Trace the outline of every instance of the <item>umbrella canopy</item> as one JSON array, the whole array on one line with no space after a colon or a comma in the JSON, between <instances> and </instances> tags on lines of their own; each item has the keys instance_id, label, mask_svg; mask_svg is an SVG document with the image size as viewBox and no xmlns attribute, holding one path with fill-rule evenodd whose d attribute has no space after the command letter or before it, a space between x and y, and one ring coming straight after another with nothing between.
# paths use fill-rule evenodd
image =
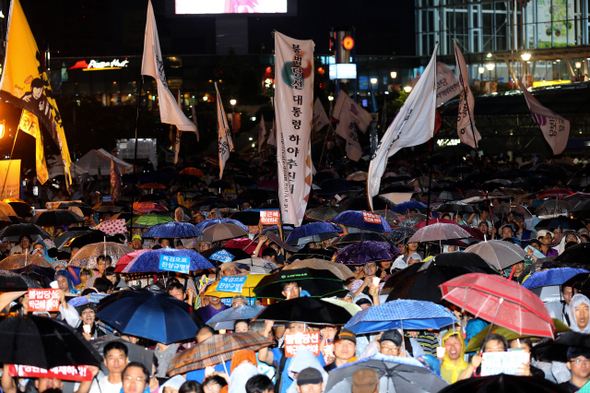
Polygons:
<instances>
[{"instance_id":1,"label":"umbrella canopy","mask_svg":"<svg viewBox=\"0 0 590 393\"><path fill-rule=\"evenodd\" d=\"M190 371L202 369L220 363L230 360L235 352L242 349L249 349L255 351L273 344L273 341L255 332L248 332L244 333L236 333L230 334L214 335L201 343L191 348L176 355L170 363L167 373L170 376L186 373Z\"/></svg>"},{"instance_id":2,"label":"umbrella canopy","mask_svg":"<svg viewBox=\"0 0 590 393\"><path fill-rule=\"evenodd\" d=\"M260 211L251 211L247 210L249 211L245 211L237 212L232 214L230 219L240 222L241 225L257 226L260 220Z\"/></svg>"},{"instance_id":3,"label":"umbrella canopy","mask_svg":"<svg viewBox=\"0 0 590 393\"><path fill-rule=\"evenodd\" d=\"M126 206L126 205L120 202L110 201L105 201L97 204L92 207L92 210L102 213L113 212L121 212Z\"/></svg>"},{"instance_id":4,"label":"umbrella canopy","mask_svg":"<svg viewBox=\"0 0 590 393\"><path fill-rule=\"evenodd\" d=\"M364 334L378 332L396 328L415 330L425 330L430 329L439 330L443 327L458 322L458 319L441 305L426 301L398 299L393 301L387 302L381 305L370 307L354 315L352 319L344 326L357 334Z\"/></svg>"},{"instance_id":5,"label":"umbrella canopy","mask_svg":"<svg viewBox=\"0 0 590 393\"><path fill-rule=\"evenodd\" d=\"M2 242L19 242L20 238L25 235L28 235L33 241L47 239L51 238L48 232L39 226L31 223L23 223L19 224L13 224L7 227L2 231L1 238Z\"/></svg>"},{"instance_id":6,"label":"umbrella canopy","mask_svg":"<svg viewBox=\"0 0 590 393\"><path fill-rule=\"evenodd\" d=\"M344 281L354 277L354 275L350 269L340 264L333 262L321 259L311 258L313 259L308 259L296 261L290 264L282 269L283 271L288 270L292 270L308 268L312 269L321 270L326 270L332 273L341 280Z\"/></svg>"},{"instance_id":7,"label":"umbrella canopy","mask_svg":"<svg viewBox=\"0 0 590 393\"><path fill-rule=\"evenodd\" d=\"M318 242L338 236L342 231L338 226L328 222L314 222L312 223L303 225L294 229L289 235L286 240L287 244L296 246L299 245L303 245L309 243Z\"/></svg>"},{"instance_id":8,"label":"umbrella canopy","mask_svg":"<svg viewBox=\"0 0 590 393\"><path fill-rule=\"evenodd\" d=\"M390 210L375 210L374 212L382 217L389 223L392 228L398 226L403 225L404 217L400 214Z\"/></svg>"},{"instance_id":9,"label":"umbrella canopy","mask_svg":"<svg viewBox=\"0 0 590 393\"><path fill-rule=\"evenodd\" d=\"M335 393L348 392L352 391L352 376L355 371L363 369L370 369L377 372L379 379L379 392L396 392L435 393L447 386L447 383L427 368L422 365L418 360L411 358L376 356L371 358L367 358L351 363L346 364L334 370L329 373L329 377L324 393Z\"/></svg>"},{"instance_id":10,"label":"umbrella canopy","mask_svg":"<svg viewBox=\"0 0 590 393\"><path fill-rule=\"evenodd\" d=\"M208 227L202 231L202 241L215 242L223 240L241 237L248 235L248 231L239 226L235 224L229 223L218 223Z\"/></svg>"},{"instance_id":11,"label":"umbrella canopy","mask_svg":"<svg viewBox=\"0 0 590 393\"><path fill-rule=\"evenodd\" d=\"M329 271L325 270L318 270L307 268L302 269L290 270L284 270L276 272L264 278L254 290L257 297L262 298L285 299L281 292L283 289L281 284L293 282L297 282L301 288L309 292L311 297L321 297L334 296L346 293L347 291L338 277Z\"/></svg>"},{"instance_id":12,"label":"umbrella canopy","mask_svg":"<svg viewBox=\"0 0 590 393\"><path fill-rule=\"evenodd\" d=\"M349 244L361 242L366 241L388 242L388 238L379 233L375 232L357 232L355 233L348 233L340 236L331 243L332 247L342 248Z\"/></svg>"},{"instance_id":13,"label":"umbrella canopy","mask_svg":"<svg viewBox=\"0 0 590 393\"><path fill-rule=\"evenodd\" d=\"M559 228L563 230L574 230L576 231L586 226L582 221L568 217L560 216L558 217L549 218L539 221L535 226L536 230L549 228L551 230ZM575 214L574 210L571 214Z\"/></svg>"},{"instance_id":14,"label":"umbrella canopy","mask_svg":"<svg viewBox=\"0 0 590 393\"><path fill-rule=\"evenodd\" d=\"M0 270L0 292L25 291L29 288L42 288L36 281L20 274L13 272L5 270Z\"/></svg>"},{"instance_id":15,"label":"umbrella canopy","mask_svg":"<svg viewBox=\"0 0 590 393\"><path fill-rule=\"evenodd\" d=\"M133 210L139 212L143 213L160 212L168 211L168 209L163 205L159 203L149 202L135 202L133 205Z\"/></svg>"},{"instance_id":16,"label":"umbrella canopy","mask_svg":"<svg viewBox=\"0 0 590 393\"><path fill-rule=\"evenodd\" d=\"M326 221L330 220L335 217L340 213L339 209L332 207L320 207L318 208L314 208L310 209L305 212L305 216L308 220L315 221Z\"/></svg>"},{"instance_id":17,"label":"umbrella canopy","mask_svg":"<svg viewBox=\"0 0 590 393\"><path fill-rule=\"evenodd\" d=\"M99 230L106 234L110 236L114 236L118 234L123 234L127 233L127 229L125 225L126 220L121 218L122 219L114 219L102 221L99 225L93 229Z\"/></svg>"},{"instance_id":18,"label":"umbrella canopy","mask_svg":"<svg viewBox=\"0 0 590 393\"><path fill-rule=\"evenodd\" d=\"M68 210L58 209L56 210L47 210L36 214L33 218L32 222L40 226L48 226L65 225L73 223L83 222L84 218L73 212Z\"/></svg>"},{"instance_id":19,"label":"umbrella canopy","mask_svg":"<svg viewBox=\"0 0 590 393\"><path fill-rule=\"evenodd\" d=\"M452 202L444 202L437 207L432 211L440 212L463 213L474 213L480 211L476 206L457 201Z\"/></svg>"},{"instance_id":20,"label":"umbrella canopy","mask_svg":"<svg viewBox=\"0 0 590 393\"><path fill-rule=\"evenodd\" d=\"M0 263L0 269L9 270L18 269L32 264L48 268L52 268L51 264L44 258L36 255L26 254L16 254L3 259Z\"/></svg>"},{"instance_id":21,"label":"umbrella canopy","mask_svg":"<svg viewBox=\"0 0 590 393\"><path fill-rule=\"evenodd\" d=\"M14 210L19 217L31 217L32 207L27 203L19 199L13 198L8 198L10 199L5 199L4 202L8 203Z\"/></svg>"},{"instance_id":22,"label":"umbrella canopy","mask_svg":"<svg viewBox=\"0 0 590 393\"><path fill-rule=\"evenodd\" d=\"M540 358L544 360L564 362L568 362L567 352L570 347L575 347L585 349L590 351L590 335L572 331L568 331L561 335L554 340L550 339L547 339L533 347L532 352Z\"/></svg>"},{"instance_id":23,"label":"umbrella canopy","mask_svg":"<svg viewBox=\"0 0 590 393\"><path fill-rule=\"evenodd\" d=\"M93 232L87 233L73 237L62 245L60 249L65 251L72 248L81 248L87 245L95 243L101 243L105 241L109 242L113 242L121 244L123 240L119 237L115 236L107 236L103 231L93 230Z\"/></svg>"},{"instance_id":24,"label":"umbrella canopy","mask_svg":"<svg viewBox=\"0 0 590 393\"><path fill-rule=\"evenodd\" d=\"M100 243L95 243L89 244L79 249L72 257L69 264L76 267L86 267L95 268L96 266L97 258L102 255L109 255L111 258L114 265L123 255L136 251L134 249L119 243L111 242L102 242Z\"/></svg>"},{"instance_id":25,"label":"umbrella canopy","mask_svg":"<svg viewBox=\"0 0 590 393\"><path fill-rule=\"evenodd\" d=\"M154 214L146 214L135 218L134 217L133 224L134 227L143 228L149 228L155 225L169 222L174 220L171 217ZM127 221L127 225L130 225L131 223Z\"/></svg>"},{"instance_id":26,"label":"umbrella canopy","mask_svg":"<svg viewBox=\"0 0 590 393\"><path fill-rule=\"evenodd\" d=\"M241 320L251 320L263 310L265 306L251 306L245 305L240 307L232 307L220 312L207 321L207 324L216 330L226 329L227 330L234 330L235 322Z\"/></svg>"},{"instance_id":27,"label":"umbrella canopy","mask_svg":"<svg viewBox=\"0 0 590 393\"><path fill-rule=\"evenodd\" d=\"M426 226L418 230L409 240L409 242L424 242L457 239L467 238L472 237L470 233L465 230L458 225L439 223Z\"/></svg>"},{"instance_id":28,"label":"umbrella canopy","mask_svg":"<svg viewBox=\"0 0 590 393\"><path fill-rule=\"evenodd\" d=\"M567 202L561 200L551 199L539 206L535 210L535 214L540 217L556 217L562 215L567 215L573 210L573 206Z\"/></svg>"},{"instance_id":29,"label":"umbrella canopy","mask_svg":"<svg viewBox=\"0 0 590 393\"><path fill-rule=\"evenodd\" d=\"M196 176L202 176L205 174L200 169L192 167L187 167L185 168L178 173L181 174Z\"/></svg>"},{"instance_id":30,"label":"umbrella canopy","mask_svg":"<svg viewBox=\"0 0 590 393\"><path fill-rule=\"evenodd\" d=\"M246 279L244 284L240 293L219 291L218 292L217 287L220 281L217 281L210 285L206 290L204 294L206 296L212 296L222 298L232 298L237 295L242 295L248 298L252 298L256 297L254 289L262 279L269 275L263 274L249 274L245 275ZM242 275L237 275L231 277L245 277Z\"/></svg>"},{"instance_id":31,"label":"umbrella canopy","mask_svg":"<svg viewBox=\"0 0 590 393\"><path fill-rule=\"evenodd\" d=\"M151 250L149 249L140 249L135 251L128 254L123 255L116 264L115 267L115 272L118 273L122 272L125 267L136 257L140 254Z\"/></svg>"},{"instance_id":32,"label":"umbrella canopy","mask_svg":"<svg viewBox=\"0 0 590 393\"><path fill-rule=\"evenodd\" d=\"M143 189L159 189L164 190L168 188L166 186L159 183L151 182L153 183L146 183L139 186L138 188Z\"/></svg>"},{"instance_id":33,"label":"umbrella canopy","mask_svg":"<svg viewBox=\"0 0 590 393\"><path fill-rule=\"evenodd\" d=\"M146 252L138 253L123 269L124 273L160 272L165 270L160 270L160 260L163 255L171 258L185 257L189 258L190 264L189 271L196 271L215 268L207 259L195 251L186 249L176 249L167 247L154 250L150 250Z\"/></svg>"},{"instance_id":34,"label":"umbrella canopy","mask_svg":"<svg viewBox=\"0 0 590 393\"><path fill-rule=\"evenodd\" d=\"M194 338L198 328L189 314L189 305L163 292L144 290L134 291L121 291L100 301L96 318L113 327L122 333L153 340L165 344L181 341L190 338Z\"/></svg>"},{"instance_id":35,"label":"umbrella canopy","mask_svg":"<svg viewBox=\"0 0 590 393\"><path fill-rule=\"evenodd\" d=\"M482 242L472 245L465 249L465 252L470 252L478 255L491 265L500 270L502 270L516 263L523 261L527 253L519 246L509 242L498 240L491 240Z\"/></svg>"},{"instance_id":36,"label":"umbrella canopy","mask_svg":"<svg viewBox=\"0 0 590 393\"><path fill-rule=\"evenodd\" d=\"M483 319L515 331L522 335L526 334L536 336L553 337L553 323L548 311L541 300L534 294L517 283L499 276L471 273L455 278L444 283L440 286L444 299Z\"/></svg>"},{"instance_id":37,"label":"umbrella canopy","mask_svg":"<svg viewBox=\"0 0 590 393\"><path fill-rule=\"evenodd\" d=\"M272 304L268 306L262 311L258 315L254 320L269 320L286 323L295 322L306 323L314 325L345 325L351 317L350 313L342 307L316 298L306 297L300 297Z\"/></svg>"},{"instance_id":38,"label":"umbrella canopy","mask_svg":"<svg viewBox=\"0 0 590 393\"><path fill-rule=\"evenodd\" d=\"M392 244L373 241L363 241L365 242L353 243L339 250L336 254L334 261L337 263L341 263L347 265L363 265L369 262L377 262L391 260L402 252Z\"/></svg>"},{"instance_id":39,"label":"umbrella canopy","mask_svg":"<svg viewBox=\"0 0 590 393\"><path fill-rule=\"evenodd\" d=\"M330 250L321 248L310 248L305 246L298 251L297 251L290 256L287 261L292 262L299 260L316 258L319 259L332 260L334 252Z\"/></svg>"},{"instance_id":40,"label":"umbrella canopy","mask_svg":"<svg viewBox=\"0 0 590 393\"><path fill-rule=\"evenodd\" d=\"M556 257L552 262L552 266L557 267L572 267L586 269L590 270L590 243L581 243L576 245L569 247L561 254Z\"/></svg>"},{"instance_id":41,"label":"umbrella canopy","mask_svg":"<svg viewBox=\"0 0 590 393\"><path fill-rule=\"evenodd\" d=\"M530 289L553 285L561 285L578 274L586 274L586 278L590 271L585 269L566 267L562 268L554 268L534 273L521 284L526 288Z\"/></svg>"},{"instance_id":42,"label":"umbrella canopy","mask_svg":"<svg viewBox=\"0 0 590 393\"><path fill-rule=\"evenodd\" d=\"M196 229L200 232L202 232L207 228L213 225L221 223L229 223L234 224L246 231L248 231L248 228L240 221L234 219L228 218L213 218L215 219L210 219L204 220L201 222L195 225Z\"/></svg>"},{"instance_id":43,"label":"umbrella canopy","mask_svg":"<svg viewBox=\"0 0 590 393\"><path fill-rule=\"evenodd\" d=\"M348 210L339 214L331 220L332 222L365 230L380 232L391 232L392 229L388 222L380 216L376 214L364 211Z\"/></svg>"},{"instance_id":44,"label":"umbrella canopy","mask_svg":"<svg viewBox=\"0 0 590 393\"><path fill-rule=\"evenodd\" d=\"M234 248L230 249L223 247L215 247L201 253L201 255L213 262L215 264L222 262L231 262L231 261L243 259L251 257L251 255L240 249Z\"/></svg>"},{"instance_id":45,"label":"umbrella canopy","mask_svg":"<svg viewBox=\"0 0 590 393\"><path fill-rule=\"evenodd\" d=\"M495 375L475 378L469 378L465 380L458 381L450 385L439 391L439 393L476 393L499 392L524 393L536 392L537 393L549 393L568 392L560 386L546 379L542 378L525 376L499 374Z\"/></svg>"},{"instance_id":46,"label":"umbrella canopy","mask_svg":"<svg viewBox=\"0 0 590 393\"><path fill-rule=\"evenodd\" d=\"M0 201L0 212L4 213L7 216L17 217L18 216L14 209L9 203L2 201Z\"/></svg>"},{"instance_id":47,"label":"umbrella canopy","mask_svg":"<svg viewBox=\"0 0 590 393\"><path fill-rule=\"evenodd\" d=\"M231 239L224 244L224 248L234 249L238 249L242 250L249 255L253 253L258 245L258 241L251 240L247 238L242 238L240 239ZM260 251L264 250L269 247L263 244ZM242 257L238 259L243 259Z\"/></svg>"},{"instance_id":48,"label":"umbrella canopy","mask_svg":"<svg viewBox=\"0 0 590 393\"><path fill-rule=\"evenodd\" d=\"M574 192L570 190L566 189L551 189L541 192L537 197L537 199L550 198L556 198L561 199L574 194Z\"/></svg>"},{"instance_id":49,"label":"umbrella canopy","mask_svg":"<svg viewBox=\"0 0 590 393\"><path fill-rule=\"evenodd\" d=\"M6 319L0 324L0 361L4 364L18 364L36 366L46 369L61 366L93 365L97 366L101 364L101 357L88 341L79 333L65 323L52 318L36 316L27 316L25 317L14 317Z\"/></svg>"},{"instance_id":50,"label":"umbrella canopy","mask_svg":"<svg viewBox=\"0 0 590 393\"><path fill-rule=\"evenodd\" d=\"M183 238L196 237L202 234L197 230L195 226L189 223L174 221L170 221L170 222L159 224L153 226L144 233L142 237L147 238Z\"/></svg>"},{"instance_id":51,"label":"umbrella canopy","mask_svg":"<svg viewBox=\"0 0 590 393\"><path fill-rule=\"evenodd\" d=\"M420 202L412 200L413 201L403 202L397 205L396 206L393 210L397 213L402 214L407 214L409 211L414 210L422 210L427 208L428 207L424 204Z\"/></svg>"},{"instance_id":52,"label":"umbrella canopy","mask_svg":"<svg viewBox=\"0 0 590 393\"><path fill-rule=\"evenodd\" d=\"M394 245L396 245L405 240L410 238L417 232L416 228L409 226L401 226L393 229L389 237Z\"/></svg>"}]
</instances>

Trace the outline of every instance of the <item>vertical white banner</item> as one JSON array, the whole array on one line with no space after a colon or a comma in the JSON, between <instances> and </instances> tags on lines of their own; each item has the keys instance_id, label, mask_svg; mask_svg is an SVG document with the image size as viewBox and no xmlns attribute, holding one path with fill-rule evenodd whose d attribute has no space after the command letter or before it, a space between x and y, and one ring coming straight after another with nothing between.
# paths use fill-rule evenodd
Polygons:
<instances>
[{"instance_id":1,"label":"vertical white banner","mask_svg":"<svg viewBox=\"0 0 590 393\"><path fill-rule=\"evenodd\" d=\"M312 127L313 111L314 61L313 57L314 43L310 40L296 40L275 31L275 71L276 79L275 102L276 133L279 188L278 192L283 222L299 226L303 219L310 193L312 180L310 135Z\"/></svg>"},{"instance_id":2,"label":"vertical white banner","mask_svg":"<svg viewBox=\"0 0 590 393\"><path fill-rule=\"evenodd\" d=\"M220 94L218 89L217 82L215 82L216 96L216 103L218 123L218 150L220 171L219 178L222 179L225 164L229 157L232 150L233 152L233 141L231 132L227 121L227 117L225 112Z\"/></svg>"},{"instance_id":3,"label":"vertical white banner","mask_svg":"<svg viewBox=\"0 0 590 393\"><path fill-rule=\"evenodd\" d=\"M466 144L472 148L476 149L481 138L480 134L475 126L474 117L474 109L475 103L473 95L470 89L468 70L462 53L454 41L453 40L455 58L458 71L459 81L461 87L460 104L459 102L457 125L457 133L461 142Z\"/></svg>"}]
</instances>

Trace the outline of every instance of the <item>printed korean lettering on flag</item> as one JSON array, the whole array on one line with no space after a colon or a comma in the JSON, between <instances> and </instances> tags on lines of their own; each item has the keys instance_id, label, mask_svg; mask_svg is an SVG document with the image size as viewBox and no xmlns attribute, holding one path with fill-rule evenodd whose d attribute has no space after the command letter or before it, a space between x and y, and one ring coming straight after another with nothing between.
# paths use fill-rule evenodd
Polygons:
<instances>
[{"instance_id":1,"label":"printed korean lettering on flag","mask_svg":"<svg viewBox=\"0 0 590 393\"><path fill-rule=\"evenodd\" d=\"M314 75L313 40L296 40L275 31L275 73L277 77L275 93L275 109L277 148L278 176L280 186L278 192L283 221L297 226L301 225L303 219L310 193L312 176L311 163L311 145L310 141L313 113L313 95Z\"/></svg>"},{"instance_id":2,"label":"printed korean lettering on flag","mask_svg":"<svg viewBox=\"0 0 590 393\"><path fill-rule=\"evenodd\" d=\"M570 126L570 122L566 119L545 107L528 91L523 83L521 83L523 94L534 121L540 127L544 137L552 149L554 155L561 154L565 149L569 138Z\"/></svg>"},{"instance_id":3,"label":"printed korean lettering on flag","mask_svg":"<svg viewBox=\"0 0 590 393\"><path fill-rule=\"evenodd\" d=\"M367 193L369 206L373 211L372 200L379 193L381 178L385 172L388 158L404 147L416 146L426 142L433 137L435 124L436 98L436 52L439 46L436 45L430 61L426 68L397 115L383 136L371 160L368 173L367 186Z\"/></svg>"},{"instance_id":4,"label":"printed korean lettering on flag","mask_svg":"<svg viewBox=\"0 0 590 393\"><path fill-rule=\"evenodd\" d=\"M232 137L220 94L218 88L217 84L215 81L216 97L216 103L218 123L218 150L220 171L219 178L222 179L225 164L234 148Z\"/></svg>"},{"instance_id":5,"label":"printed korean lettering on flag","mask_svg":"<svg viewBox=\"0 0 590 393\"><path fill-rule=\"evenodd\" d=\"M462 143L464 143L473 148L477 148L478 144L481 139L481 136L475 126L474 119L474 111L475 101L469 85L469 77L467 67L463 55L454 41L455 58L459 74L459 82L461 86L461 91L457 124L457 133Z\"/></svg>"},{"instance_id":6,"label":"printed korean lettering on flag","mask_svg":"<svg viewBox=\"0 0 590 393\"><path fill-rule=\"evenodd\" d=\"M341 90L336 103L334 112L335 118L339 119L339 122L336 128L336 134L345 139L346 143L346 154L349 159L358 162L362 156L362 150L356 130L355 123L351 115L350 106L345 102L352 101L345 92Z\"/></svg>"},{"instance_id":7,"label":"printed korean lettering on flag","mask_svg":"<svg viewBox=\"0 0 590 393\"><path fill-rule=\"evenodd\" d=\"M455 74L451 68L445 63L437 62L437 97L436 106L438 107L459 94L461 90L459 83Z\"/></svg>"},{"instance_id":8,"label":"printed korean lettering on flag","mask_svg":"<svg viewBox=\"0 0 590 393\"><path fill-rule=\"evenodd\" d=\"M340 90L337 101L334 107L333 117L340 120L340 117L348 113L351 119L357 126L360 131L365 133L372 120L372 116L368 112L355 102L342 90Z\"/></svg>"},{"instance_id":9,"label":"printed korean lettering on flag","mask_svg":"<svg viewBox=\"0 0 590 393\"><path fill-rule=\"evenodd\" d=\"M43 135L39 125L38 117L23 108L20 118L18 128L36 139L36 170L37 178L40 184L44 184L49 178L47 166L44 152Z\"/></svg>"},{"instance_id":10,"label":"printed korean lettering on flag","mask_svg":"<svg viewBox=\"0 0 590 393\"><path fill-rule=\"evenodd\" d=\"M162 57L157 27L152 6L151 0L148 3L144 44L141 74L150 76L155 79L157 84L160 118L162 123L174 125L181 131L189 131L196 132L196 126L185 116L168 88L167 81L164 71L164 62Z\"/></svg>"},{"instance_id":11,"label":"printed korean lettering on flag","mask_svg":"<svg viewBox=\"0 0 590 393\"><path fill-rule=\"evenodd\" d=\"M53 140L59 148L63 162L68 188L71 183L71 176L70 171L71 161L61 115L58 108L42 59L19 0L13 0L10 7L8 25L5 44L5 60L0 83L1 97L10 103L35 115L50 134Z\"/></svg>"}]
</instances>

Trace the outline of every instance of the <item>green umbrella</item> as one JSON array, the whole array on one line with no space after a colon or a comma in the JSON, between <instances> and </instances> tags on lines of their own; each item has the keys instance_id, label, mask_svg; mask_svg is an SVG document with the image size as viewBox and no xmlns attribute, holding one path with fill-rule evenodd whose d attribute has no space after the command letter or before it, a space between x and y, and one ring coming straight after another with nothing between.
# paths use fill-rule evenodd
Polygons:
<instances>
[{"instance_id":1,"label":"green umbrella","mask_svg":"<svg viewBox=\"0 0 590 393\"><path fill-rule=\"evenodd\" d=\"M166 223L174 220L170 217L154 214L147 214L134 218L133 223L133 227L144 228L148 228L158 224ZM126 224L127 226L131 225L131 219Z\"/></svg>"}]
</instances>

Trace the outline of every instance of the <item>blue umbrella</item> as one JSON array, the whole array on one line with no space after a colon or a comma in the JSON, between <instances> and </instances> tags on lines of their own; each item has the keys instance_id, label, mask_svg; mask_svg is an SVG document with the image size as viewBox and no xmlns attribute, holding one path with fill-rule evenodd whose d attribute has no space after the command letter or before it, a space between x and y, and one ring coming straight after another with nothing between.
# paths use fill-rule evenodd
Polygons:
<instances>
[{"instance_id":1,"label":"blue umbrella","mask_svg":"<svg viewBox=\"0 0 590 393\"><path fill-rule=\"evenodd\" d=\"M380 305L371 307L360 312L353 316L344 327L358 334L363 334L377 332L397 328L416 330L420 330L433 329L438 330L445 326L458 322L457 318L442 306L429 301L424 301L404 299L397 299L399 300L390 301Z\"/></svg>"},{"instance_id":2,"label":"blue umbrella","mask_svg":"<svg viewBox=\"0 0 590 393\"><path fill-rule=\"evenodd\" d=\"M136 291L121 291L100 301L98 307L97 318L116 329L122 333L152 340L165 344L176 342L195 337L198 327L188 313L189 305L163 292L144 290Z\"/></svg>"},{"instance_id":3,"label":"blue umbrella","mask_svg":"<svg viewBox=\"0 0 590 393\"><path fill-rule=\"evenodd\" d=\"M200 231L197 230L195 226L189 223L173 221L168 222L160 224L153 226L144 233L143 238L183 238L196 237L201 235Z\"/></svg>"},{"instance_id":4,"label":"blue umbrella","mask_svg":"<svg viewBox=\"0 0 590 393\"><path fill-rule=\"evenodd\" d=\"M168 247L147 251L139 255L126 266L123 271L125 273L156 272L165 271L160 269L160 256L177 257L188 257L190 261L189 271L195 271L215 268L207 259L198 253L192 250L184 250L169 248Z\"/></svg>"},{"instance_id":5,"label":"blue umbrella","mask_svg":"<svg viewBox=\"0 0 590 393\"><path fill-rule=\"evenodd\" d=\"M401 251L391 244L377 241L361 241L363 242L354 243L347 246L338 251L334 262L341 263L347 265L362 265L371 262L376 262L388 260L392 260L397 255L401 253Z\"/></svg>"},{"instance_id":6,"label":"blue umbrella","mask_svg":"<svg viewBox=\"0 0 590 393\"><path fill-rule=\"evenodd\" d=\"M582 273L590 273L589 271L581 268L564 267L562 268L554 268L543 271L537 272L532 275L521 284L526 288L530 289L553 285L560 285L576 275Z\"/></svg>"},{"instance_id":7,"label":"blue umbrella","mask_svg":"<svg viewBox=\"0 0 590 393\"><path fill-rule=\"evenodd\" d=\"M203 232L203 230L210 226L221 223L231 223L239 226L246 231L248 231L248 228L241 222L237 220L228 218L215 218L213 219L208 219L201 222L195 225L195 229L196 228L198 232Z\"/></svg>"},{"instance_id":8,"label":"blue umbrella","mask_svg":"<svg viewBox=\"0 0 590 393\"><path fill-rule=\"evenodd\" d=\"M404 202L400 203L401 204L396 205L393 211L400 214L405 214L410 210L417 210L426 209L427 207L426 205L420 202L411 200L413 201Z\"/></svg>"},{"instance_id":9,"label":"blue umbrella","mask_svg":"<svg viewBox=\"0 0 590 393\"><path fill-rule=\"evenodd\" d=\"M392 228L391 227L384 218L376 214L363 211L351 210L347 210L342 212L332 219L332 222L371 231L384 232L391 232ZM379 223L374 221L381 221Z\"/></svg>"},{"instance_id":10,"label":"blue umbrella","mask_svg":"<svg viewBox=\"0 0 590 393\"><path fill-rule=\"evenodd\" d=\"M228 330L233 330L236 321L241 320L251 320L261 312L266 307L262 306L249 306L245 305L240 307L232 307L221 312L212 317L206 324L217 330L225 329Z\"/></svg>"},{"instance_id":11,"label":"blue umbrella","mask_svg":"<svg viewBox=\"0 0 590 393\"><path fill-rule=\"evenodd\" d=\"M301 245L309 243L317 242L334 237L339 236L337 235L343 231L338 226L327 222L314 222L296 228L291 232L285 242L290 245Z\"/></svg>"}]
</instances>

